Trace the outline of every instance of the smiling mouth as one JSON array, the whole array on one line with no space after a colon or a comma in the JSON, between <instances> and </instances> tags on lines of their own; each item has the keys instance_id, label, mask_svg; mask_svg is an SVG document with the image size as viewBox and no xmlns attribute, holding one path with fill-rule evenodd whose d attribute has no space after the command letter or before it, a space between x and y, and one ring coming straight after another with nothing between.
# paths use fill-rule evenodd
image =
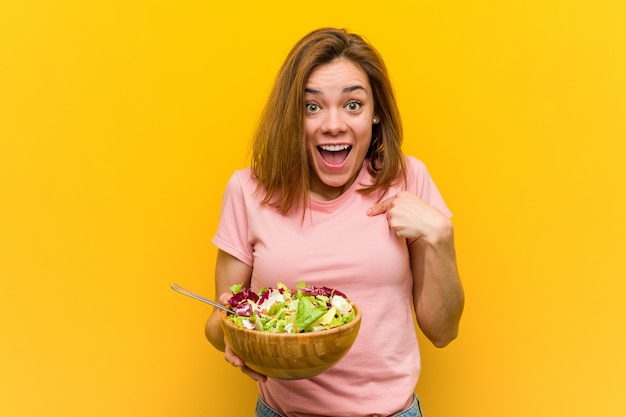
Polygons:
<instances>
[{"instance_id":1,"label":"smiling mouth","mask_svg":"<svg viewBox=\"0 0 626 417\"><path fill-rule=\"evenodd\" d=\"M321 157L327 164L332 165L339 165L343 163L347 158L353 146L345 144L340 145L322 145L317 147L318 152L320 153Z\"/></svg>"}]
</instances>

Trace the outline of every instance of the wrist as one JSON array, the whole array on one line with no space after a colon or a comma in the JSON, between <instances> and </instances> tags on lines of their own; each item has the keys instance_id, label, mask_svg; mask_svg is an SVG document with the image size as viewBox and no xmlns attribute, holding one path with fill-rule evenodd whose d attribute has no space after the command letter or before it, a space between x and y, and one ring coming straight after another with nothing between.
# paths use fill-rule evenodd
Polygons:
<instances>
[{"instance_id":1,"label":"wrist","mask_svg":"<svg viewBox=\"0 0 626 417\"><path fill-rule=\"evenodd\" d=\"M445 217L439 221L435 224L432 224L430 230L422 236L421 240L425 243L432 246L438 246L444 244L448 244L453 241L453 226L451 220Z\"/></svg>"}]
</instances>

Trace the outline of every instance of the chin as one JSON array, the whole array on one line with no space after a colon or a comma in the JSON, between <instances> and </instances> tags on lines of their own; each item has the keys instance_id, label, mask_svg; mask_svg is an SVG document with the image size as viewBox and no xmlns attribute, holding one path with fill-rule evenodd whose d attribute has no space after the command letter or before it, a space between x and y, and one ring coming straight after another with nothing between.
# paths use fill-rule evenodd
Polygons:
<instances>
[{"instance_id":1,"label":"chin","mask_svg":"<svg viewBox=\"0 0 626 417\"><path fill-rule=\"evenodd\" d=\"M336 177L327 178L323 178L322 181L325 186L332 188L340 188L344 187L353 180L354 176L355 175L349 175L345 174L347 175L342 175L340 178Z\"/></svg>"}]
</instances>

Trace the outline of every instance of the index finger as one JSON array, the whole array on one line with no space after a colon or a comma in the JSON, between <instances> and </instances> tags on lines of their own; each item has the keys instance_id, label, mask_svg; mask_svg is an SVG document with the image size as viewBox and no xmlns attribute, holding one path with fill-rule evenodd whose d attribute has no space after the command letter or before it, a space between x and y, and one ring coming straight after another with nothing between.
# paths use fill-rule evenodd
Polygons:
<instances>
[{"instance_id":1,"label":"index finger","mask_svg":"<svg viewBox=\"0 0 626 417\"><path fill-rule=\"evenodd\" d=\"M242 368L245 365L243 361L234 353L230 345L226 339L225 337L225 355L224 353L225 360L233 366Z\"/></svg>"},{"instance_id":2,"label":"index finger","mask_svg":"<svg viewBox=\"0 0 626 417\"><path fill-rule=\"evenodd\" d=\"M384 213L391 207L391 203L394 197L392 196L370 207L365 213L369 216L375 216Z\"/></svg>"}]
</instances>

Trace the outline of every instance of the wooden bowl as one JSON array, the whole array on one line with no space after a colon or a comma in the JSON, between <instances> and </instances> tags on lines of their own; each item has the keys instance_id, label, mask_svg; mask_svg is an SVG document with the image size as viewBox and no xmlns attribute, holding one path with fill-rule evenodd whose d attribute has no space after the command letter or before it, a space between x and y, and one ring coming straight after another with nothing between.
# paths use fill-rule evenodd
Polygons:
<instances>
[{"instance_id":1,"label":"wooden bowl","mask_svg":"<svg viewBox=\"0 0 626 417\"><path fill-rule=\"evenodd\" d=\"M242 359L248 367L257 372L272 378L292 380L309 378L320 374L329 369L345 356L354 343L360 327L361 317L361 312L358 306L354 305L356 312L354 319L350 322L334 328L317 332L303 333L273 333L239 328L226 318L227 313L222 311L222 326L225 335L234 353Z\"/></svg>"}]
</instances>

